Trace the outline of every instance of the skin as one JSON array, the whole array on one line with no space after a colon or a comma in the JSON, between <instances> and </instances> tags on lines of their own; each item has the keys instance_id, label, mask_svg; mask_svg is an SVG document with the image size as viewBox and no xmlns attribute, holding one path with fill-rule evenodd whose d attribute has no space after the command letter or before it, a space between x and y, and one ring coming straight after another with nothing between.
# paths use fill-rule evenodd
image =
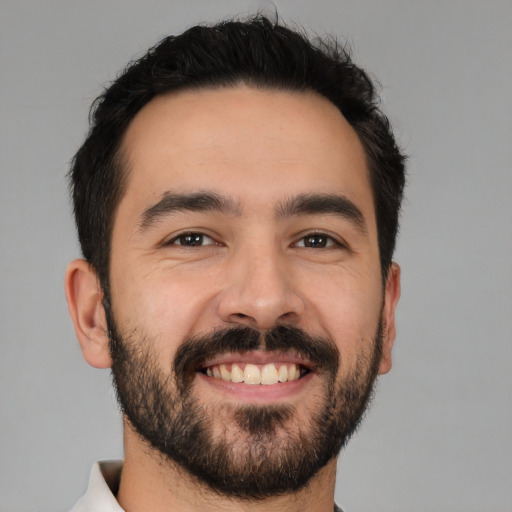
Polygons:
<instances>
[{"instance_id":1,"label":"skin","mask_svg":"<svg viewBox=\"0 0 512 512\"><path fill-rule=\"evenodd\" d=\"M263 331L283 322L332 339L342 355L337 378L347 376L361 357L368 354L381 312L384 325L384 345L378 373L383 374L391 369L391 351L395 335L394 313L400 294L399 267L392 264L386 282L382 284L374 206L365 155L356 133L333 104L317 94L258 90L244 86L232 88L182 92L155 98L138 113L125 134L122 150L128 171L127 189L116 211L113 231L110 275L114 317L124 334L139 329L151 335L162 372L169 374L174 354L183 338L234 325L250 325ZM118 500L127 511L204 510L215 509L332 511L336 468L335 458L297 495L243 504L211 494L172 464L162 462L159 456L124 423L125 463ZM86 362L103 369L111 366L101 288L95 274L83 259L70 263L65 279L69 308ZM323 390L322 378L314 374L290 393L243 385L235 392L197 376L193 382L195 396L209 408L250 403L291 403L297 410L288 427L295 428L304 423ZM235 206L229 211L182 211L165 215L141 229L143 214L168 194L188 194L200 191L221 195ZM348 218L330 213L276 215L276 211L283 202L303 194L335 194L349 199L363 215L364 227ZM200 247L183 247L175 237L189 232L206 234ZM226 412L222 418L214 415L216 432L237 437ZM312 232L329 235L327 247L305 247Z\"/></svg>"}]
</instances>

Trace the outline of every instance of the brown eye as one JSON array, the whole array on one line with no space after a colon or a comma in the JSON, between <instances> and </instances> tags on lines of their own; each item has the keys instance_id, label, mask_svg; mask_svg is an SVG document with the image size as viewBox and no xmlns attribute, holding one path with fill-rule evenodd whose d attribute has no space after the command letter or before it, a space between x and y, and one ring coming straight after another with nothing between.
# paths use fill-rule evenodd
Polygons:
<instances>
[{"instance_id":1,"label":"brown eye","mask_svg":"<svg viewBox=\"0 0 512 512\"><path fill-rule=\"evenodd\" d=\"M187 247L195 247L214 244L214 241L209 237L201 233L184 233L171 240L170 245L177 245Z\"/></svg>"},{"instance_id":2,"label":"brown eye","mask_svg":"<svg viewBox=\"0 0 512 512\"><path fill-rule=\"evenodd\" d=\"M316 248L325 248L330 247L336 245L336 243L331 237L324 234L313 234L303 237L296 245L297 247Z\"/></svg>"}]
</instances>

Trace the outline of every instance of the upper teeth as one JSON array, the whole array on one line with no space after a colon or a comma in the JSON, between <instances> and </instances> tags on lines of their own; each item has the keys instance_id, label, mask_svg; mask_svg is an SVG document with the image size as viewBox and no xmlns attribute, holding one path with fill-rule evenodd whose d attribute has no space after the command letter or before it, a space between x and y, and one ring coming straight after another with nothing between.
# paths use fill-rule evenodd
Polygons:
<instances>
[{"instance_id":1,"label":"upper teeth","mask_svg":"<svg viewBox=\"0 0 512 512\"><path fill-rule=\"evenodd\" d=\"M285 382L299 379L301 371L297 364L277 364L271 363L260 366L253 364L234 364L230 365L223 364L211 366L206 369L206 373L209 377L213 377L227 381L238 383L271 385L280 382Z\"/></svg>"}]
</instances>

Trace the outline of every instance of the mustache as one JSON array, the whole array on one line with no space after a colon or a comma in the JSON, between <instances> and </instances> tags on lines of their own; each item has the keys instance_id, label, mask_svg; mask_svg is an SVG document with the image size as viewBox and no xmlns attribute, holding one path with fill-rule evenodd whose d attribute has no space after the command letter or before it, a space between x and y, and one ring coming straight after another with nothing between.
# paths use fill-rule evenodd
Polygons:
<instances>
[{"instance_id":1,"label":"mustache","mask_svg":"<svg viewBox=\"0 0 512 512\"><path fill-rule=\"evenodd\" d=\"M326 372L334 376L339 366L340 353L333 341L325 337L310 335L302 329L294 326L279 325L271 330L263 332L251 327L237 327L214 331L209 334L185 339L174 357L174 370L179 382L186 382L193 377L194 372L198 371L208 360L229 352L238 353L257 350L264 350L268 352L287 352L292 351L302 357L310 363L313 370L317 371Z\"/></svg>"}]
</instances>

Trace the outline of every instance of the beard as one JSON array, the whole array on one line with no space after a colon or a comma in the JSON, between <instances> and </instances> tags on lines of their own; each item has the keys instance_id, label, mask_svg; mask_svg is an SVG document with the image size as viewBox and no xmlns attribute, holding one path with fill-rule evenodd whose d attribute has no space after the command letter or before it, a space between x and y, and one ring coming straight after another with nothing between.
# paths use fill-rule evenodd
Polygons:
<instances>
[{"instance_id":1,"label":"beard","mask_svg":"<svg viewBox=\"0 0 512 512\"><path fill-rule=\"evenodd\" d=\"M217 494L242 500L259 500L301 490L330 461L335 458L357 428L371 397L382 350L382 324L380 320L369 350L358 357L357 363L348 376L339 379L340 355L334 343L329 339L311 336L298 327L280 326L264 333L249 327L240 327L213 332L209 335L184 339L171 362L172 372L162 372L154 339L135 329L125 336L119 334L111 309L107 304L106 309L109 332L113 382L124 417L143 440L151 445L166 462L183 469L197 482ZM322 388L305 418L290 404L259 405L207 404L194 391L193 382L197 372L208 359L229 352L241 353L260 349L270 352L292 352L305 358L322 380Z\"/></svg>"}]
</instances>

